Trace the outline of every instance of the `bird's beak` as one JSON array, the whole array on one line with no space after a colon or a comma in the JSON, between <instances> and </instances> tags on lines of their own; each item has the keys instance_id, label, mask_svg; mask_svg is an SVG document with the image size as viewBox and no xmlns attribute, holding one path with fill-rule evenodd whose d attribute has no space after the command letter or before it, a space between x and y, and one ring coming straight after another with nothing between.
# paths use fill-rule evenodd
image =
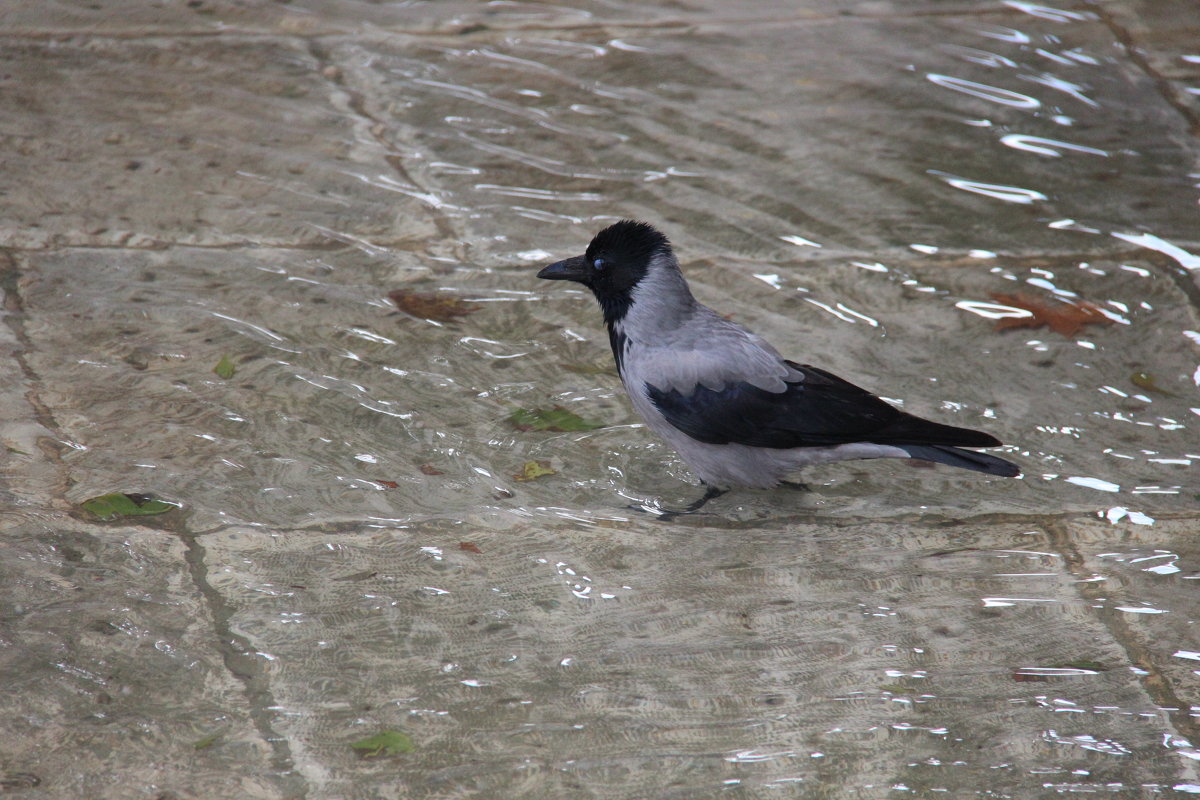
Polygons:
<instances>
[{"instance_id":1,"label":"bird's beak","mask_svg":"<svg viewBox=\"0 0 1200 800\"><path fill-rule=\"evenodd\" d=\"M538 278L553 280L569 280L583 283L589 275L584 256L577 256L556 262L544 268L537 273Z\"/></svg>"}]
</instances>

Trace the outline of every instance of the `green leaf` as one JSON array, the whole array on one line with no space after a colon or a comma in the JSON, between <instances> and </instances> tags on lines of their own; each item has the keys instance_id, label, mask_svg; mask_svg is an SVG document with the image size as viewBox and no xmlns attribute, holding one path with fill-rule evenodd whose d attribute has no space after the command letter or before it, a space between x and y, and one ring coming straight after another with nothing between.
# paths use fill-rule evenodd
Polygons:
<instances>
[{"instance_id":1,"label":"green leaf","mask_svg":"<svg viewBox=\"0 0 1200 800\"><path fill-rule=\"evenodd\" d=\"M543 476L557 474L556 470L552 469L548 461L531 461L525 463L520 473L513 475L513 478L518 481L531 481Z\"/></svg>"},{"instance_id":2,"label":"green leaf","mask_svg":"<svg viewBox=\"0 0 1200 800\"><path fill-rule=\"evenodd\" d=\"M214 745L223 734L223 731L219 731L208 735L192 743L192 745L195 750L204 750Z\"/></svg>"},{"instance_id":3,"label":"green leaf","mask_svg":"<svg viewBox=\"0 0 1200 800\"><path fill-rule=\"evenodd\" d=\"M125 517L155 515L165 513L180 507L176 504L155 499L147 495L126 493L113 493L84 500L80 505L84 510L105 521Z\"/></svg>"},{"instance_id":4,"label":"green leaf","mask_svg":"<svg viewBox=\"0 0 1200 800\"><path fill-rule=\"evenodd\" d=\"M236 366L232 360L226 355L223 355L212 371L219 377L225 380L231 379L234 375L236 371Z\"/></svg>"},{"instance_id":5,"label":"green leaf","mask_svg":"<svg viewBox=\"0 0 1200 800\"><path fill-rule=\"evenodd\" d=\"M1153 376L1146 372L1135 372L1130 377L1131 382L1135 385L1147 391L1154 392L1173 397L1177 396L1172 392L1158 386Z\"/></svg>"},{"instance_id":6,"label":"green leaf","mask_svg":"<svg viewBox=\"0 0 1200 800\"><path fill-rule=\"evenodd\" d=\"M533 430L562 432L577 431L586 431L604 427L602 423L587 420L560 406L556 406L551 409L519 409L508 416L508 421L521 431L529 431Z\"/></svg>"},{"instance_id":7,"label":"green leaf","mask_svg":"<svg viewBox=\"0 0 1200 800\"><path fill-rule=\"evenodd\" d=\"M397 755L410 752L415 748L410 736L402 732L393 730L386 730L369 737L350 744L351 748L363 759Z\"/></svg>"}]
</instances>

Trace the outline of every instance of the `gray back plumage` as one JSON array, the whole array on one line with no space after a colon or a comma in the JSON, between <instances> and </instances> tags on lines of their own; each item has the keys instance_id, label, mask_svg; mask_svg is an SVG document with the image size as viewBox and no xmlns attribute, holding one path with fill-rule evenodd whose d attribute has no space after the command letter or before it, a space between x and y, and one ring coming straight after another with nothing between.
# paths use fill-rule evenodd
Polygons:
<instances>
[{"instance_id":1,"label":"gray back plumage","mask_svg":"<svg viewBox=\"0 0 1200 800\"><path fill-rule=\"evenodd\" d=\"M785 382L801 380L803 375L790 367L769 343L736 323L726 319L694 299L673 255L663 254L655 256L646 275L633 290L631 304L625 318L615 324L616 330L626 338L622 377L630 392L642 392L647 382L661 390L691 394L698 385L718 391L730 383L745 382L771 392L784 392Z\"/></svg>"}]
</instances>

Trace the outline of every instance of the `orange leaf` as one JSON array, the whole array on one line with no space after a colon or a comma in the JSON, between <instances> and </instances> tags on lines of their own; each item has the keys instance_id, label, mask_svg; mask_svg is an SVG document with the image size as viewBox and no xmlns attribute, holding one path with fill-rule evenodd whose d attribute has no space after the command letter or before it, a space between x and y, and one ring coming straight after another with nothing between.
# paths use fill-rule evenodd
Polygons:
<instances>
[{"instance_id":1,"label":"orange leaf","mask_svg":"<svg viewBox=\"0 0 1200 800\"><path fill-rule=\"evenodd\" d=\"M375 483L379 484L385 488L392 489L398 488L399 484L394 481L378 479L372 479Z\"/></svg>"},{"instance_id":2,"label":"orange leaf","mask_svg":"<svg viewBox=\"0 0 1200 800\"><path fill-rule=\"evenodd\" d=\"M467 541L459 542L459 548L461 550L477 554L482 554L482 551L475 543Z\"/></svg>"},{"instance_id":3,"label":"orange leaf","mask_svg":"<svg viewBox=\"0 0 1200 800\"><path fill-rule=\"evenodd\" d=\"M999 303L1029 312L1029 316L1011 317L998 320L995 324L995 331L1025 328L1039 328L1045 326L1068 338L1075 336L1087 325L1110 325L1114 321L1103 314L1099 307L1086 301L1061 301L1051 305L1037 298L1020 293L1014 294L990 293L991 298Z\"/></svg>"}]
</instances>

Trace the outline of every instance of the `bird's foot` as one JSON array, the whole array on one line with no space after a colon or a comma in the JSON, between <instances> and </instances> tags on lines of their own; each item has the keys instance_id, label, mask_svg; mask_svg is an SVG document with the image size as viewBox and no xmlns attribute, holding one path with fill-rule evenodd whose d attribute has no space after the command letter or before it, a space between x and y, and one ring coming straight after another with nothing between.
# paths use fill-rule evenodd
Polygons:
<instances>
[{"instance_id":1,"label":"bird's foot","mask_svg":"<svg viewBox=\"0 0 1200 800\"><path fill-rule=\"evenodd\" d=\"M681 516L695 514L709 501L726 493L729 490L708 486L702 497L680 510L663 510L658 513L658 521L669 521ZM651 512L647 507L631 505L630 509L646 512Z\"/></svg>"}]
</instances>

